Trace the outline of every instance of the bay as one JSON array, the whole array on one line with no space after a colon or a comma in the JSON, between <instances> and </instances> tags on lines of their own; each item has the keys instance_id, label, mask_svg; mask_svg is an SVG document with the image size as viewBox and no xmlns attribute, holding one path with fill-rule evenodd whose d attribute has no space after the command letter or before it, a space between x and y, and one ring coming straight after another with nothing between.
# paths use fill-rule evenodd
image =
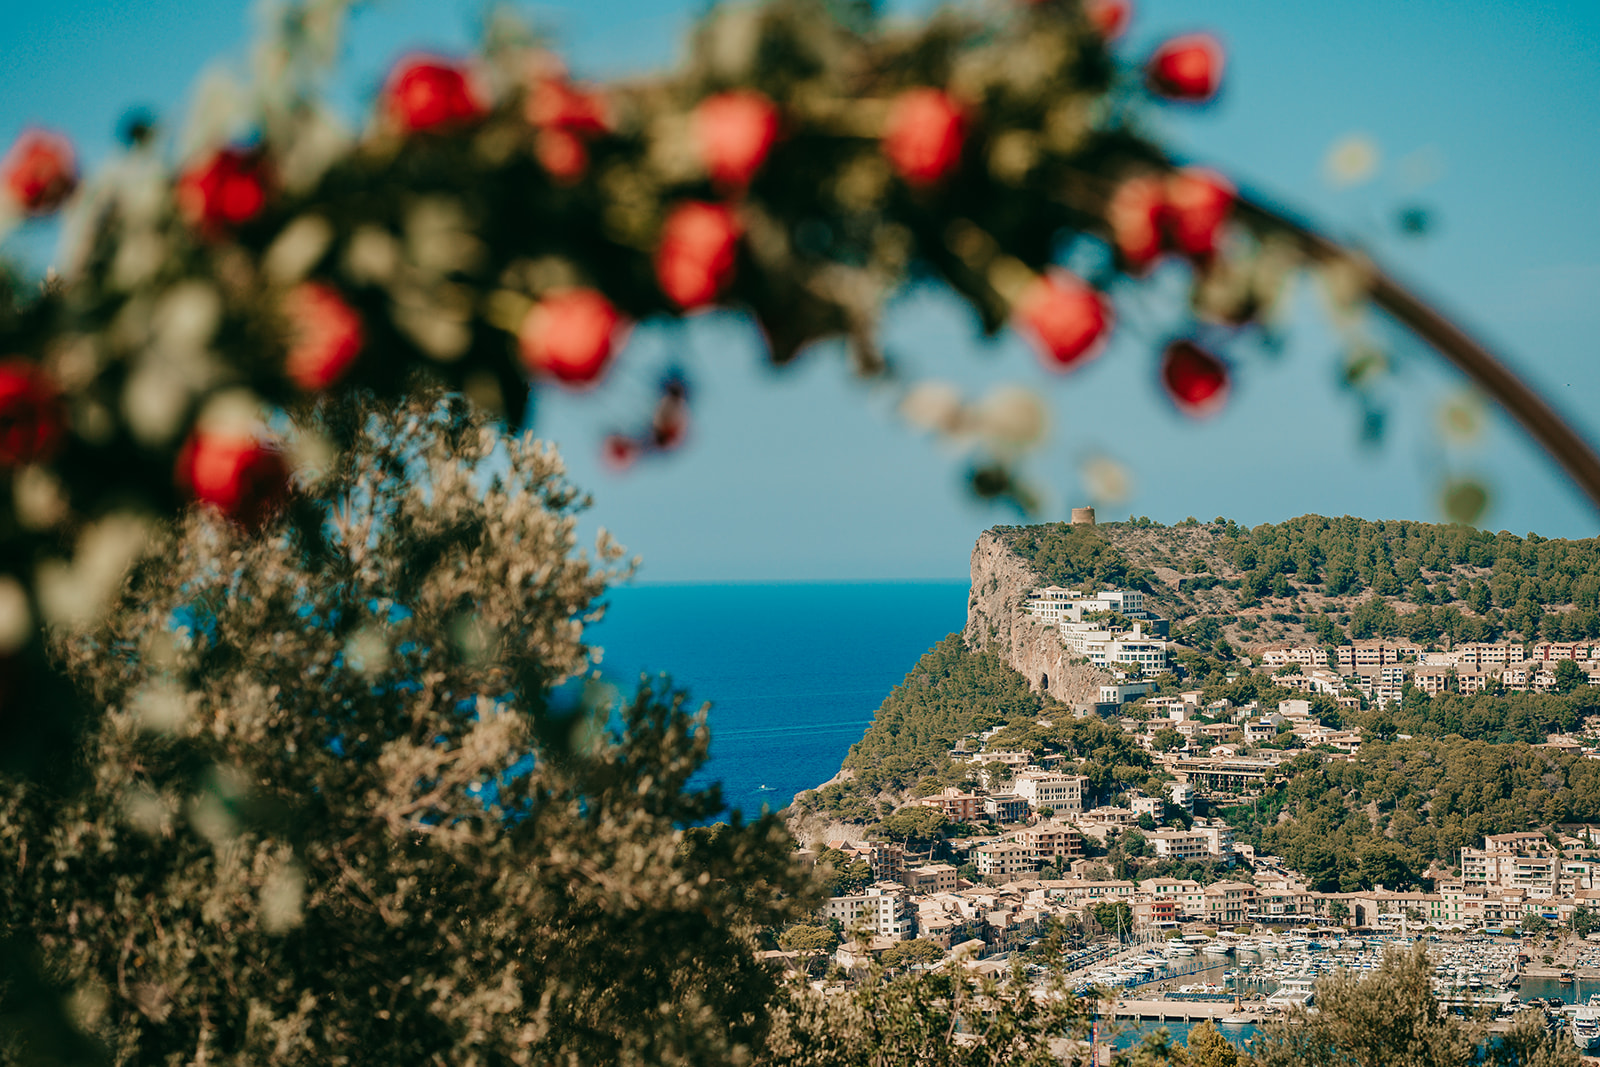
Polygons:
<instances>
[{"instance_id":1,"label":"bay","mask_svg":"<svg viewBox=\"0 0 1600 1067\"><path fill-rule=\"evenodd\" d=\"M604 649L601 668L606 678L631 693L641 674L670 673L674 685L687 688L696 703L710 701L711 757L695 782L721 781L725 803L749 816L786 806L795 794L833 777L850 746L861 737L879 704L931 646L966 623L967 582L704 584L622 586L608 592L606 617L588 630L585 640Z\"/></svg>"}]
</instances>

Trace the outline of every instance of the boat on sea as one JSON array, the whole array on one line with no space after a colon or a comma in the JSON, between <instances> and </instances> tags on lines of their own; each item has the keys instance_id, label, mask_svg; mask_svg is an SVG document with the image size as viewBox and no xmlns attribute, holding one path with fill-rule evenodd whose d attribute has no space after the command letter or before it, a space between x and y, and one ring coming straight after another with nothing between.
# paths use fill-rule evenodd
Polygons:
<instances>
[{"instance_id":1,"label":"boat on sea","mask_svg":"<svg viewBox=\"0 0 1600 1067\"><path fill-rule=\"evenodd\" d=\"M1558 984L1573 984L1576 980L1576 976L1574 972L1570 971L1562 971L1558 978Z\"/></svg>"},{"instance_id":2,"label":"boat on sea","mask_svg":"<svg viewBox=\"0 0 1600 1067\"><path fill-rule=\"evenodd\" d=\"M1234 947L1226 943L1218 941L1213 941L1203 946L1200 951L1207 955L1225 956L1234 953Z\"/></svg>"},{"instance_id":3,"label":"boat on sea","mask_svg":"<svg viewBox=\"0 0 1600 1067\"><path fill-rule=\"evenodd\" d=\"M1571 1024L1570 1037L1575 1047L1581 1052L1587 1053L1600 1050L1600 1021L1592 1011L1580 1009L1580 1013L1574 1016Z\"/></svg>"}]
</instances>

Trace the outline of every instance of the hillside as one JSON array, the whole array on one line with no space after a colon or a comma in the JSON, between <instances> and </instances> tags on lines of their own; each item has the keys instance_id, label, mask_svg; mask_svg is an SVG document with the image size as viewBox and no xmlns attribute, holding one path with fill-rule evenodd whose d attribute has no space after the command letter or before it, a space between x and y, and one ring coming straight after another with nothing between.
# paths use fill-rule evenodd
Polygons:
<instances>
[{"instance_id":1,"label":"hillside","mask_svg":"<svg viewBox=\"0 0 1600 1067\"><path fill-rule=\"evenodd\" d=\"M1126 585L1147 591L1151 609L1172 620L1174 638L1209 644L1220 636L1237 646L1259 646L1276 642L1332 643L1369 637L1404 636L1425 644L1489 640L1569 640L1600 636L1600 540L1573 541L1479 531L1466 526L1307 516L1251 529L1223 519L1166 526L1143 519L1076 527L1063 523L1024 527L998 527L988 533L1043 583L1092 587Z\"/></svg>"}]
</instances>

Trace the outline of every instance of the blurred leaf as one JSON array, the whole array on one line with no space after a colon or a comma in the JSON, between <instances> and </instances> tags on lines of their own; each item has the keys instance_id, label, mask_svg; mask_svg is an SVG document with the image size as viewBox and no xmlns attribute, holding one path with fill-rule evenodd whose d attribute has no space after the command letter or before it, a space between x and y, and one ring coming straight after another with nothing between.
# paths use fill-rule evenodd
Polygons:
<instances>
[{"instance_id":1,"label":"blurred leaf","mask_svg":"<svg viewBox=\"0 0 1600 1067\"><path fill-rule=\"evenodd\" d=\"M1442 499L1445 514L1453 521L1468 524L1476 524L1485 511L1490 501L1489 490L1477 481L1469 478L1456 480L1446 483Z\"/></svg>"},{"instance_id":2,"label":"blurred leaf","mask_svg":"<svg viewBox=\"0 0 1600 1067\"><path fill-rule=\"evenodd\" d=\"M1409 236L1425 236L1432 231L1434 224L1432 213L1426 208L1413 205L1400 210L1397 216L1396 225L1401 232Z\"/></svg>"}]
</instances>

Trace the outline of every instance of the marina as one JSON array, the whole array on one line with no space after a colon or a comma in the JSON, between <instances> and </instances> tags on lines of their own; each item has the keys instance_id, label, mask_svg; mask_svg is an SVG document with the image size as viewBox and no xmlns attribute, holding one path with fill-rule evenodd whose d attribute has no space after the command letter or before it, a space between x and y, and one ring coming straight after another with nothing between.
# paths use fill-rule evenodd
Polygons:
<instances>
[{"instance_id":1,"label":"marina","mask_svg":"<svg viewBox=\"0 0 1600 1067\"><path fill-rule=\"evenodd\" d=\"M1314 1006L1316 980L1341 972L1359 976L1380 966L1386 951L1410 951L1419 939L1402 935L1351 936L1343 932L1311 932L1306 935L1192 936L1132 946L1099 957L1075 974L1081 994L1098 988L1106 994L1099 1017L1116 1023L1122 1032L1139 1034L1165 1027L1176 1033L1204 1020L1214 1022L1234 1044L1244 1044L1265 1023L1298 1006ZM1541 1010L1550 1029L1585 1054L1600 1054L1600 949L1568 952L1553 966L1540 963L1535 974L1527 974L1530 955L1521 942L1477 937L1452 941L1433 936L1424 938L1433 964L1434 993L1447 1010L1462 1014L1488 1011L1491 1031L1501 1031L1522 1011Z\"/></svg>"}]
</instances>

